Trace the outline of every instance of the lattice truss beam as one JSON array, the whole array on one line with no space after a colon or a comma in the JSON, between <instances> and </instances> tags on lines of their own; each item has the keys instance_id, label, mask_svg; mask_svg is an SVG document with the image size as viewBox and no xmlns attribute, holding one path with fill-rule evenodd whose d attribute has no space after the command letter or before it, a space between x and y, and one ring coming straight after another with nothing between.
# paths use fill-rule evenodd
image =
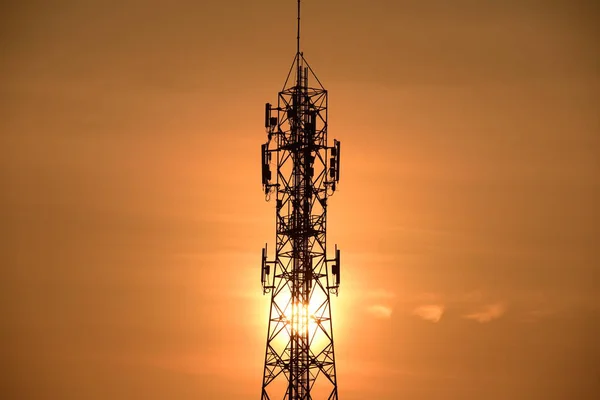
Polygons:
<instances>
[{"instance_id":1,"label":"lattice truss beam","mask_svg":"<svg viewBox=\"0 0 600 400\"><path fill-rule=\"evenodd\" d=\"M327 119L328 95L300 51L295 58L283 88L279 94L277 107L266 104L265 121L268 139L261 149L263 187L268 200L274 193L276 200L276 244L274 260L267 260L267 247L263 249L261 279L264 293L271 294L271 301L261 400L272 399L302 400L307 399L338 399L330 300L330 294L338 294L340 279L340 256L337 246L333 258L327 259L326 236L327 199L335 191L339 176L340 143L335 140L333 146L327 145ZM271 171L271 165L276 168L274 180ZM309 86L309 82L316 82L316 87ZM293 75L294 84L288 84Z\"/></svg>"}]
</instances>

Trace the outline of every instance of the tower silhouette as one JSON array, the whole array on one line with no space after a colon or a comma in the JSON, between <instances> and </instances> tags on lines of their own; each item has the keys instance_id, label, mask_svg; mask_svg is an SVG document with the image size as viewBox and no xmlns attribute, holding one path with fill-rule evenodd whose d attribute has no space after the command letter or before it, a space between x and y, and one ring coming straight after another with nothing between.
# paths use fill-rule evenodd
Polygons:
<instances>
[{"instance_id":1,"label":"tower silhouette","mask_svg":"<svg viewBox=\"0 0 600 400\"><path fill-rule=\"evenodd\" d=\"M276 197L276 242L273 260L268 260L266 244L262 252L261 281L264 294L271 295L261 400L274 399L299 400L318 399L338 399L338 392L330 300L330 296L338 294L340 282L340 252L336 246L332 258L327 258L326 235L328 198L335 192L340 173L340 141L334 140L332 146L328 146L327 127L328 94L300 51L300 0L298 0L297 37L296 54L282 90L278 95L277 105L265 104L265 125L268 140L261 148L262 184L266 198Z\"/></svg>"}]
</instances>

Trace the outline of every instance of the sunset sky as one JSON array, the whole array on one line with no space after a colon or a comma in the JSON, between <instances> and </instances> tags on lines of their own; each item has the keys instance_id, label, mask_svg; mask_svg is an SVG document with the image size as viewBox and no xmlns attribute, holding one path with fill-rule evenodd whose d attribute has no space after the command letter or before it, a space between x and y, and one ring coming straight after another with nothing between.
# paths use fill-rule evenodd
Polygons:
<instances>
[{"instance_id":1,"label":"sunset sky","mask_svg":"<svg viewBox=\"0 0 600 400\"><path fill-rule=\"evenodd\" d=\"M295 1L69 0L43 1L3 1L0 6L0 246L0 397L8 400L259 399L270 298L262 295L259 278L261 247L275 241L275 207L261 193L259 148L265 142L264 103L275 103L295 54ZM302 29L304 54L329 93L329 136L343 141L340 185L328 204L328 241L343 250L341 296L332 299L340 400L556 400L600 398L600 102L599 6L593 1L476 0L304 0Z\"/></svg>"}]
</instances>

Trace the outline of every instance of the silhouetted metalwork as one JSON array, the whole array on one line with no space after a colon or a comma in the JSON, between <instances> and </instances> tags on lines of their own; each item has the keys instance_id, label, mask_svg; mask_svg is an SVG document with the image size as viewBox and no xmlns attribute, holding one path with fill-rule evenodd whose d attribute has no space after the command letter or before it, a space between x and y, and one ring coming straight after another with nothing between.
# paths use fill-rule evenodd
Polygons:
<instances>
[{"instance_id":1,"label":"silhouetted metalwork","mask_svg":"<svg viewBox=\"0 0 600 400\"><path fill-rule=\"evenodd\" d=\"M338 399L338 393L330 301L330 294L338 294L340 282L340 253L336 246L333 257L327 259L326 242L327 199L335 192L340 173L340 141L333 140L333 146L328 146L327 133L328 94L300 52L300 1L298 1L298 23L297 52L281 92L279 92L277 106L266 103L265 124L268 140L261 148L262 184L268 201L274 194L276 201L276 242L274 259L268 260L266 245L262 252L261 282L264 294L271 294L271 300L261 400L274 399L298 400L317 399Z\"/></svg>"}]
</instances>

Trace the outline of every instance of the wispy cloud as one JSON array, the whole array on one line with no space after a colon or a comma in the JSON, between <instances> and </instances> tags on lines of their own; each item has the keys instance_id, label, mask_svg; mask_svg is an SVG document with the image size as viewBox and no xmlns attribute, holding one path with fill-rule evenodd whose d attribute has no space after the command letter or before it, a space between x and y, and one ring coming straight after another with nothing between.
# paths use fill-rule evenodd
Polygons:
<instances>
[{"instance_id":1,"label":"wispy cloud","mask_svg":"<svg viewBox=\"0 0 600 400\"><path fill-rule=\"evenodd\" d=\"M393 311L391 307L379 304L377 304L369 307L368 307L367 311L372 315L377 318L390 318L392 314L392 310Z\"/></svg>"},{"instance_id":2,"label":"wispy cloud","mask_svg":"<svg viewBox=\"0 0 600 400\"><path fill-rule=\"evenodd\" d=\"M503 303L494 303L484 307L480 310L476 312L465 315L464 314L464 318L471 319L481 323L489 322L502 316L506 311L506 305Z\"/></svg>"},{"instance_id":3,"label":"wispy cloud","mask_svg":"<svg viewBox=\"0 0 600 400\"><path fill-rule=\"evenodd\" d=\"M369 291L365 293L365 300L368 302L374 303L367 307L367 312L376 318L386 319L391 317L393 310L391 306L387 304L391 300L396 297L395 293L391 291L382 288L378 288Z\"/></svg>"},{"instance_id":4,"label":"wispy cloud","mask_svg":"<svg viewBox=\"0 0 600 400\"><path fill-rule=\"evenodd\" d=\"M436 323L440 320L444 312L444 306L440 304L427 304L429 305L424 305L416 307L413 311L413 314L425 320L430 321Z\"/></svg>"}]
</instances>

